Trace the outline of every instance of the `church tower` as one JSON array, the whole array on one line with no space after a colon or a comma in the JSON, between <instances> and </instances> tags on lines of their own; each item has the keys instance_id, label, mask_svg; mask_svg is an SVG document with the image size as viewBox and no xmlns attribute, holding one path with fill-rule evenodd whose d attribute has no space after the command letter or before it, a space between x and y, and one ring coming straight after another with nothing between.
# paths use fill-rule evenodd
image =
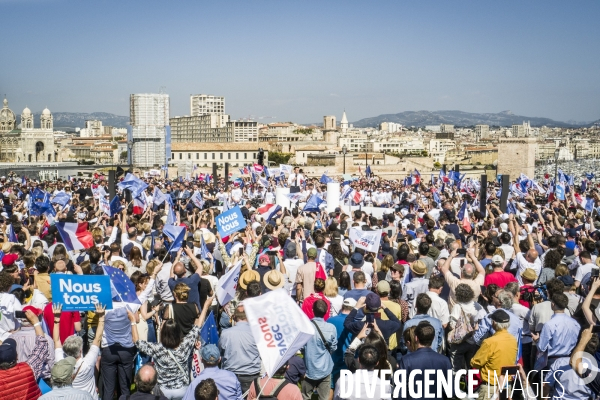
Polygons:
<instances>
[{"instance_id":1,"label":"church tower","mask_svg":"<svg viewBox=\"0 0 600 400\"><path fill-rule=\"evenodd\" d=\"M34 124L33 115L31 111L27 106L23 111L21 115L21 129L28 130L28 129L32 129L34 128Z\"/></svg>"},{"instance_id":2,"label":"church tower","mask_svg":"<svg viewBox=\"0 0 600 400\"><path fill-rule=\"evenodd\" d=\"M53 130L53 117L49 109L45 108L42 113L41 118L40 116L41 125L41 129L48 130Z\"/></svg>"},{"instance_id":3,"label":"church tower","mask_svg":"<svg viewBox=\"0 0 600 400\"><path fill-rule=\"evenodd\" d=\"M344 134L347 132L348 128L348 122L346 114L344 110L342 118L340 122L340 126L342 134Z\"/></svg>"}]
</instances>

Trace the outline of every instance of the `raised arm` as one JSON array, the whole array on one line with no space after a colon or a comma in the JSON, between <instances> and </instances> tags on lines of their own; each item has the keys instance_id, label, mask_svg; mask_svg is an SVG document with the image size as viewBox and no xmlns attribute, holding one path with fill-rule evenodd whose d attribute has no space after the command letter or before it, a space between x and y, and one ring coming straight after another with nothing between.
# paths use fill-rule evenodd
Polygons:
<instances>
[{"instance_id":1,"label":"raised arm","mask_svg":"<svg viewBox=\"0 0 600 400\"><path fill-rule=\"evenodd\" d=\"M100 347L101 342L104 329L105 319L105 306L100 305L102 304L97 303L95 306L95 314L99 317L98 321L98 325L96 330L95 337L93 341L93 345Z\"/></svg>"},{"instance_id":2,"label":"raised arm","mask_svg":"<svg viewBox=\"0 0 600 400\"><path fill-rule=\"evenodd\" d=\"M60 318L62 311L62 304L53 303L52 307L54 316L54 322L52 335L55 349L62 348L62 344L60 338L60 328L59 326L60 322Z\"/></svg>"}]
</instances>

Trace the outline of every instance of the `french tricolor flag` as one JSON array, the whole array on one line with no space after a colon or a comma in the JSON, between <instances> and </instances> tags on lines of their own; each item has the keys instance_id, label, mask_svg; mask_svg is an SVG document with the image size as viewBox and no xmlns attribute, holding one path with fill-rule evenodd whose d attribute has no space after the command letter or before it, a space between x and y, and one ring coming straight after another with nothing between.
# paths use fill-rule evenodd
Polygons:
<instances>
[{"instance_id":1,"label":"french tricolor flag","mask_svg":"<svg viewBox=\"0 0 600 400\"><path fill-rule=\"evenodd\" d=\"M281 208L279 205L275 204L268 204L266 205L258 208L257 210L265 220L265 221L269 221Z\"/></svg>"},{"instance_id":2,"label":"french tricolor flag","mask_svg":"<svg viewBox=\"0 0 600 400\"><path fill-rule=\"evenodd\" d=\"M138 197L134 198L133 203L133 214L136 215L141 215L145 212L147 203L146 199L145 194L141 193L143 194Z\"/></svg>"},{"instance_id":3,"label":"french tricolor flag","mask_svg":"<svg viewBox=\"0 0 600 400\"><path fill-rule=\"evenodd\" d=\"M63 240L64 244L68 251L86 249L93 247L94 244L92 234L88 230L88 222L77 223L67 222L56 222L55 226L56 226Z\"/></svg>"}]
</instances>

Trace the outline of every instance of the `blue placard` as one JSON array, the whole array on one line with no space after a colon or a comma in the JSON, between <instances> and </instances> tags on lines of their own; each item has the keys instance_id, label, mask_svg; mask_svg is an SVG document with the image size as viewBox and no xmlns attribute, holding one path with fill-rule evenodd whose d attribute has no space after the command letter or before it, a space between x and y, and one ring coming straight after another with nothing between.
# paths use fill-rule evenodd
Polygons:
<instances>
[{"instance_id":1,"label":"blue placard","mask_svg":"<svg viewBox=\"0 0 600 400\"><path fill-rule=\"evenodd\" d=\"M237 206L221 214L216 217L217 228L220 236L223 237L229 236L230 234L243 229L246 227L246 222L239 206Z\"/></svg>"},{"instance_id":2,"label":"blue placard","mask_svg":"<svg viewBox=\"0 0 600 400\"><path fill-rule=\"evenodd\" d=\"M94 275L50 274L51 281L52 299L54 304L62 304L62 311L82 311L95 310L95 304L100 303L108 309L112 309L112 303L110 279L108 276Z\"/></svg>"},{"instance_id":3,"label":"blue placard","mask_svg":"<svg viewBox=\"0 0 600 400\"><path fill-rule=\"evenodd\" d=\"M556 197L557 199L562 201L565 200L565 189L563 185L559 184L556 186L555 193L556 191Z\"/></svg>"}]
</instances>

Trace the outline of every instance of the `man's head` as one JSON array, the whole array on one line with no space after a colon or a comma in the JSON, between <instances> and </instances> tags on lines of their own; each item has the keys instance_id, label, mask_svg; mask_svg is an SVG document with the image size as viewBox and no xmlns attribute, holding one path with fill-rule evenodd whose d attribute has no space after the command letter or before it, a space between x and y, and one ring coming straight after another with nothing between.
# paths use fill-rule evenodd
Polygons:
<instances>
[{"instance_id":1,"label":"man's head","mask_svg":"<svg viewBox=\"0 0 600 400\"><path fill-rule=\"evenodd\" d=\"M318 299L313 305L313 312L315 317L318 318L322 318L326 315L328 307L327 308L327 304L324 300Z\"/></svg>"},{"instance_id":2,"label":"man's head","mask_svg":"<svg viewBox=\"0 0 600 400\"><path fill-rule=\"evenodd\" d=\"M510 318L507 312L503 310L496 310L491 316L492 323L494 331L507 330L510 325Z\"/></svg>"},{"instance_id":3,"label":"man's head","mask_svg":"<svg viewBox=\"0 0 600 400\"><path fill-rule=\"evenodd\" d=\"M492 266L496 271L503 270L504 266L504 259L499 255L494 255L491 262Z\"/></svg>"},{"instance_id":4,"label":"man's head","mask_svg":"<svg viewBox=\"0 0 600 400\"><path fill-rule=\"evenodd\" d=\"M424 293L420 293L417 297L416 302L416 306L417 314L427 314L430 308L432 303L431 299L428 295Z\"/></svg>"},{"instance_id":5,"label":"man's head","mask_svg":"<svg viewBox=\"0 0 600 400\"><path fill-rule=\"evenodd\" d=\"M54 265L54 272L59 273L63 273L67 271L67 269L65 261L61 260L57 261L56 261Z\"/></svg>"},{"instance_id":6,"label":"man's head","mask_svg":"<svg viewBox=\"0 0 600 400\"><path fill-rule=\"evenodd\" d=\"M216 367L220 360L220 353L218 347L214 344L207 344L202 347L201 352L201 357L203 362L206 367Z\"/></svg>"},{"instance_id":7,"label":"man's head","mask_svg":"<svg viewBox=\"0 0 600 400\"><path fill-rule=\"evenodd\" d=\"M534 249L529 249L526 254L526 260L531 263L534 263L538 257L538 252Z\"/></svg>"},{"instance_id":8,"label":"man's head","mask_svg":"<svg viewBox=\"0 0 600 400\"><path fill-rule=\"evenodd\" d=\"M186 273L186 270L184 264L181 262L177 262L173 267L173 271L179 280L180 279L184 277Z\"/></svg>"},{"instance_id":9,"label":"man's head","mask_svg":"<svg viewBox=\"0 0 600 400\"><path fill-rule=\"evenodd\" d=\"M64 340L63 347L63 351L65 355L77 359L82 356L83 344L83 339L78 335L71 335Z\"/></svg>"},{"instance_id":10,"label":"man's head","mask_svg":"<svg viewBox=\"0 0 600 400\"><path fill-rule=\"evenodd\" d=\"M342 307L342 314L349 314L355 307L357 303L357 301L350 297L345 299L344 299Z\"/></svg>"},{"instance_id":11,"label":"man's head","mask_svg":"<svg viewBox=\"0 0 600 400\"><path fill-rule=\"evenodd\" d=\"M154 367L150 364L144 364L138 371L135 376L134 381L136 385L137 391L143 393L151 393L157 383L157 373Z\"/></svg>"},{"instance_id":12,"label":"man's head","mask_svg":"<svg viewBox=\"0 0 600 400\"><path fill-rule=\"evenodd\" d=\"M353 280L355 288L360 289L364 288L365 284L366 284L366 280L364 272L360 271L356 271L353 276Z\"/></svg>"},{"instance_id":13,"label":"man's head","mask_svg":"<svg viewBox=\"0 0 600 400\"><path fill-rule=\"evenodd\" d=\"M378 350L374 346L370 345L364 345L359 348L358 356L361 369L365 369L369 371L373 370L377 364L380 356Z\"/></svg>"},{"instance_id":14,"label":"man's head","mask_svg":"<svg viewBox=\"0 0 600 400\"><path fill-rule=\"evenodd\" d=\"M195 400L218 400L219 391L215 382L212 378L208 378L201 381L196 387L194 391L194 396Z\"/></svg>"},{"instance_id":15,"label":"man's head","mask_svg":"<svg viewBox=\"0 0 600 400\"><path fill-rule=\"evenodd\" d=\"M418 342L418 347L430 347L432 344L435 337L435 330L433 326L427 321L421 321L417 326L415 330L415 336Z\"/></svg>"},{"instance_id":16,"label":"man's head","mask_svg":"<svg viewBox=\"0 0 600 400\"><path fill-rule=\"evenodd\" d=\"M436 293L439 295L441 292L443 288L445 281L445 280L441 275L437 275L430 278L428 283L428 287L429 291Z\"/></svg>"},{"instance_id":17,"label":"man's head","mask_svg":"<svg viewBox=\"0 0 600 400\"><path fill-rule=\"evenodd\" d=\"M564 312L568 305L568 298L566 294L562 293L556 293L552 295L551 299L551 303L552 309L555 313L557 312L559 313Z\"/></svg>"},{"instance_id":18,"label":"man's head","mask_svg":"<svg viewBox=\"0 0 600 400\"><path fill-rule=\"evenodd\" d=\"M514 296L509 292L505 290L500 290L495 293L494 301L494 305L498 308L501 308L506 310L510 310L512 307L514 300Z\"/></svg>"},{"instance_id":19,"label":"man's head","mask_svg":"<svg viewBox=\"0 0 600 400\"><path fill-rule=\"evenodd\" d=\"M463 267L461 271L461 278L466 279L470 280L474 279L476 271L474 267L471 263L466 263Z\"/></svg>"},{"instance_id":20,"label":"man's head","mask_svg":"<svg viewBox=\"0 0 600 400\"><path fill-rule=\"evenodd\" d=\"M309 261L313 261L316 259L317 255L317 249L313 248L309 248L307 252L307 258Z\"/></svg>"},{"instance_id":21,"label":"man's head","mask_svg":"<svg viewBox=\"0 0 600 400\"><path fill-rule=\"evenodd\" d=\"M259 265L262 266L269 266L270 264L270 258L268 254L264 253L265 254L260 255L259 260Z\"/></svg>"},{"instance_id":22,"label":"man's head","mask_svg":"<svg viewBox=\"0 0 600 400\"><path fill-rule=\"evenodd\" d=\"M76 362L75 358L69 356L55 363L51 370L51 376L52 384L53 388L59 388L71 386L72 384L74 369Z\"/></svg>"}]
</instances>

